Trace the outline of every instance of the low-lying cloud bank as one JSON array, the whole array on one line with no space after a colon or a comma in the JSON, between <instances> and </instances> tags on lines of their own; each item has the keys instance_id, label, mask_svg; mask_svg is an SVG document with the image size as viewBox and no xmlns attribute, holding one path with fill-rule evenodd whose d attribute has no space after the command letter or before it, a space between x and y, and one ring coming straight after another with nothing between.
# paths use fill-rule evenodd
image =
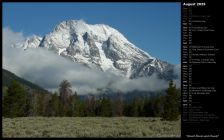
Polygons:
<instances>
[{"instance_id":1,"label":"low-lying cloud bank","mask_svg":"<svg viewBox=\"0 0 224 140\"><path fill-rule=\"evenodd\" d=\"M22 42L25 38L22 33L18 33L14 32L8 27L3 29L3 68L9 70L17 75L37 84L42 87L49 90L57 90L58 86L62 80L66 79L71 82L73 89L79 93L77 94L96 93L98 88L110 87L111 89L118 90L125 92L134 90L155 91L167 88L168 84L167 81L162 80L158 79L156 75L153 75L149 78L140 78L132 80L114 75L109 73L102 72L98 70L92 69L87 68L80 64L74 63L67 59L57 55L50 51L44 48L40 48L34 49L31 48L25 51L23 49L15 48L10 47L14 43ZM180 66L176 66L175 71L180 76ZM176 79L175 83L180 87L180 81Z\"/></svg>"}]
</instances>

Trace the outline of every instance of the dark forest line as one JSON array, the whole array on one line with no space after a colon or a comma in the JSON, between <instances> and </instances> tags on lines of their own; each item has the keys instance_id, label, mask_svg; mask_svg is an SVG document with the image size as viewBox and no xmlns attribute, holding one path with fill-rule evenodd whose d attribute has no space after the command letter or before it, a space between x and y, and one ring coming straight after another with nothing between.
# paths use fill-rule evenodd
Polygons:
<instances>
[{"instance_id":1,"label":"dark forest line","mask_svg":"<svg viewBox=\"0 0 224 140\"><path fill-rule=\"evenodd\" d=\"M40 116L56 116L63 117L61 116L74 117L87 117L91 116L110 117L120 116L139 117L161 117L166 120L177 120L180 113L180 90L176 88L175 84L171 80L165 94L165 95L158 94L157 96L143 97L139 97L137 96L129 100L123 100L123 93L119 91L111 98L105 94L101 94L97 96L92 94L87 96L83 99L80 98L75 91L73 92L71 88L71 84L66 80L62 81L59 87L59 91L50 94L36 91L29 92L22 86L18 82L14 80L10 84L3 98L3 117L17 117Z\"/></svg>"}]
</instances>

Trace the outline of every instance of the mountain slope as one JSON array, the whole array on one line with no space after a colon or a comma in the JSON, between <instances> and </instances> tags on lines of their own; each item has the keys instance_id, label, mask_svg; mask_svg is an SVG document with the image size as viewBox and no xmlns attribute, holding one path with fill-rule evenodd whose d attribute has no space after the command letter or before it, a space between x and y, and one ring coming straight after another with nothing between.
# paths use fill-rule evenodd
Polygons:
<instances>
[{"instance_id":1,"label":"mountain slope","mask_svg":"<svg viewBox=\"0 0 224 140\"><path fill-rule=\"evenodd\" d=\"M15 80L22 85L27 89L32 90L43 92L47 92L48 91L40 87L39 86L32 83L24 79L17 76L11 72L7 70L3 69L2 70L2 86L4 87L8 87L13 80Z\"/></svg>"},{"instance_id":2,"label":"mountain slope","mask_svg":"<svg viewBox=\"0 0 224 140\"><path fill-rule=\"evenodd\" d=\"M107 25L99 24L91 25L79 20L70 20L62 22L53 29L53 31L45 35L43 38L35 36L28 38L25 42L13 45L15 47L19 47L25 50L29 48L33 48L44 47L51 51L55 52L57 54L67 58L77 63L80 63L90 68L95 67L104 72L108 71L128 78L149 77L153 74L158 74L161 79L171 80L177 77L173 70L174 66L166 62L160 60L151 56L147 53L137 47L126 39L120 32L113 28Z\"/></svg>"}]
</instances>

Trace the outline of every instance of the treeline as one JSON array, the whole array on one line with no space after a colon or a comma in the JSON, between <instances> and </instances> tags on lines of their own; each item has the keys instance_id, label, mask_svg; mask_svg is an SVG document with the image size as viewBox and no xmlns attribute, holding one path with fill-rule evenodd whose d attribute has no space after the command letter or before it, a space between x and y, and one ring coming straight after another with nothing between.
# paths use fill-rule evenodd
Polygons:
<instances>
[{"instance_id":1,"label":"treeline","mask_svg":"<svg viewBox=\"0 0 224 140\"><path fill-rule=\"evenodd\" d=\"M132 100L128 101L124 101L123 97L121 92L117 92L113 98L110 98L105 95L96 96L92 95L87 95L85 99L80 99L76 92L72 92L71 85L67 80L63 80L59 86L59 91L51 94L47 93L28 93L21 85L14 81L9 86L3 99L3 117L16 117L39 116L59 116L78 117L97 116L108 117L119 116L142 117L162 117L167 120L176 120L180 113L180 92L176 88L176 87L171 80L168 90L166 90L167 94L166 96L162 95L148 98L141 98L137 97Z\"/></svg>"}]
</instances>

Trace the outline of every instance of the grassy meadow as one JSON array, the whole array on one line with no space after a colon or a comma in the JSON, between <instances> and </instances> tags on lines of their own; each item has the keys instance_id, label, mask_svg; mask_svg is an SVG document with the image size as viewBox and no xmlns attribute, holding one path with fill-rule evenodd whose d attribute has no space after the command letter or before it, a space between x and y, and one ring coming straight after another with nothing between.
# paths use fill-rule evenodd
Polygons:
<instances>
[{"instance_id":1,"label":"grassy meadow","mask_svg":"<svg viewBox=\"0 0 224 140\"><path fill-rule=\"evenodd\" d=\"M181 131L181 125L180 120L176 121L161 121L161 118L139 117L20 117L16 118L3 118L3 122L2 126L3 132L3 137L180 137Z\"/></svg>"}]
</instances>

